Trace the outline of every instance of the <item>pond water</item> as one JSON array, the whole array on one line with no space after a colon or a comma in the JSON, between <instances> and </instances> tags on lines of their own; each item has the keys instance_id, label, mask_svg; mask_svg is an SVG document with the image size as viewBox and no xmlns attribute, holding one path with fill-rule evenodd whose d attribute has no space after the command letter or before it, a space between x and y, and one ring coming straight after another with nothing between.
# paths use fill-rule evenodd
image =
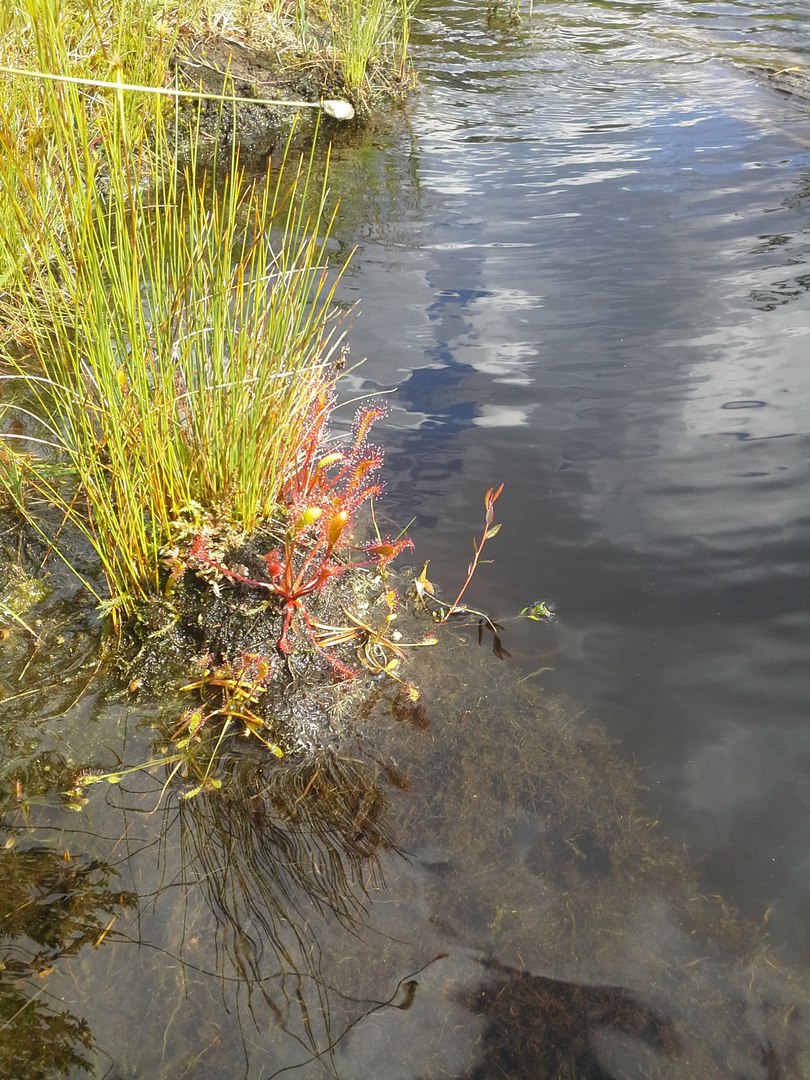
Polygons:
<instances>
[{"instance_id":1,"label":"pond water","mask_svg":"<svg viewBox=\"0 0 810 1080\"><path fill-rule=\"evenodd\" d=\"M779 93L751 69L809 65L810 9L803 2L545 2L514 29L493 28L475 3L427 4L417 44L425 71L406 129L381 144L360 187L366 214L350 283L364 311L352 335L366 389L396 387L387 441L391 501L414 526L417 550L449 592L462 577L486 486L506 481L497 516L505 523L469 596L495 617L508 619L537 597L555 600L561 617L554 628L509 624L505 644L525 671L549 667L540 680L601 722L640 768L649 809L692 848L705 888L725 894L753 920L770 913L770 933L807 958L810 938L810 818L806 777L810 753L810 563L807 540L810 521L810 109L807 102Z\"/></svg>"},{"instance_id":2,"label":"pond water","mask_svg":"<svg viewBox=\"0 0 810 1080\"><path fill-rule=\"evenodd\" d=\"M810 756L806 646L810 621L808 526L810 104L779 92L759 67L809 66L805 3L536 2L518 26L489 21L479 4L446 0L422 5L415 40L423 79L410 108L338 152L332 182L343 198L337 239L358 251L341 287L341 302L362 301L351 352L370 357L344 384L344 396L388 390L386 517L400 527L415 514L416 553L448 596L463 578L486 487L505 482L496 517L505 524L467 598L503 623L504 661L460 629L411 662L424 697L412 706L388 683L353 716L359 736L301 767L236 752L227 764L237 783L184 802L162 772L122 774L155 752L155 722L175 723L181 704L96 685L96 627L64 574L31 611L47 628L47 648L35 652L19 625L3 645L0 793L7 811L1 833L0 1077L214 1078L384 1080L635 1080L641 1078L785 1080L809 1075L810 813L803 774ZM83 764L119 770L122 782L91 788L77 814L59 797ZM535 599L555 600L559 620L538 624L513 617ZM350 694L307 706L336 724L357 706Z\"/></svg>"}]
</instances>

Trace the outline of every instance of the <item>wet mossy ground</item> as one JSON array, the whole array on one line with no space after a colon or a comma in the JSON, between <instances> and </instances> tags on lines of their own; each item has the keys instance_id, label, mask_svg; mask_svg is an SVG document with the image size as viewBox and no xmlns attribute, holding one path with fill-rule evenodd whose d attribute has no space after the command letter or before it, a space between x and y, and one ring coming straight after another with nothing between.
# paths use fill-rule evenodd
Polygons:
<instances>
[{"instance_id":1,"label":"wet mossy ground","mask_svg":"<svg viewBox=\"0 0 810 1080\"><path fill-rule=\"evenodd\" d=\"M359 640L323 651L313 645L317 626L353 627L349 613L372 628L382 625L389 610L385 602L386 582L373 568L347 566L345 572L332 579L328 588L302 598L290 626L291 651L285 652L278 648L284 625L283 603L262 588L225 579L215 572L200 576L189 570L174 590L170 602L145 611L125 645L123 657L130 685L136 685L141 697L174 691L197 673L238 664L245 657L262 658L273 671L250 708L266 725L267 734L299 759L354 739L357 718L376 683L357 655ZM266 567L261 556L279 543L273 532L259 533L229 549L222 557L224 565L255 581L266 580ZM339 662L347 677L337 674L329 659Z\"/></svg>"},{"instance_id":2,"label":"wet mossy ground","mask_svg":"<svg viewBox=\"0 0 810 1080\"><path fill-rule=\"evenodd\" d=\"M257 170L268 156L282 153L287 146L300 150L309 145L317 126L327 140L342 139L373 121L376 114L402 102L415 83L410 69L399 73L383 62L367 71L367 85L362 92L348 88L338 65L329 59L326 30L317 31L305 53L295 39L269 42L219 34L182 36L172 63L181 87L206 94L255 99L255 103L242 102L235 105L211 101L181 103L181 113L192 125L198 124L202 135L199 152L205 153L206 146L216 146L220 159L236 143L243 165ZM349 102L357 112L354 120L334 120L316 108L279 105L278 101L314 104L329 99Z\"/></svg>"}]
</instances>

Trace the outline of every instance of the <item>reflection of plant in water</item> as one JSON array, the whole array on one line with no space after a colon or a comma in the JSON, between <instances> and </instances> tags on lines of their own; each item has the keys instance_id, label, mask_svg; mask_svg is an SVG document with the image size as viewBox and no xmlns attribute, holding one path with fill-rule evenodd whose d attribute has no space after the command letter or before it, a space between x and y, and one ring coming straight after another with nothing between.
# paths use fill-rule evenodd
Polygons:
<instances>
[{"instance_id":1,"label":"reflection of plant in water","mask_svg":"<svg viewBox=\"0 0 810 1080\"><path fill-rule=\"evenodd\" d=\"M93 1050L92 1034L86 1024L66 1010L56 1012L48 1005L45 981L59 959L75 956L87 944L100 945L121 909L136 906L135 894L113 888L114 870L97 860L58 853L39 847L21 850L11 847L0 851L0 938L9 940L0 962L0 1075L42 1078L67 1074L72 1070L92 1071L84 1050Z\"/></svg>"}]
</instances>

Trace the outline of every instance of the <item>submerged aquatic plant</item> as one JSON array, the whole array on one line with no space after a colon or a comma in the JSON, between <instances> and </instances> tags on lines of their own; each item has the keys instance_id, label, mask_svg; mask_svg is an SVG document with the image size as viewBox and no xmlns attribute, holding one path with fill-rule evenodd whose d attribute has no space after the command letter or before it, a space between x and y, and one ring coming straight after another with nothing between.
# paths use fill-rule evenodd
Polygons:
<instances>
[{"instance_id":1,"label":"submerged aquatic plant","mask_svg":"<svg viewBox=\"0 0 810 1080\"><path fill-rule=\"evenodd\" d=\"M521 14L522 0L488 0L486 11L487 24L491 26L501 26L505 28L513 28L519 25L522 19ZM533 15L533 0L528 0L529 15Z\"/></svg>"},{"instance_id":2,"label":"submerged aquatic plant","mask_svg":"<svg viewBox=\"0 0 810 1080\"><path fill-rule=\"evenodd\" d=\"M123 889L114 866L99 859L48 849L47 845L20 846L11 829L0 852L1 903L3 912L0 934L3 958L0 967L0 1075L35 1077L91 1074L98 1047L86 1020L73 1012L47 988L49 978L81 955L88 947L99 948L118 918L138 906L136 893Z\"/></svg>"}]
</instances>

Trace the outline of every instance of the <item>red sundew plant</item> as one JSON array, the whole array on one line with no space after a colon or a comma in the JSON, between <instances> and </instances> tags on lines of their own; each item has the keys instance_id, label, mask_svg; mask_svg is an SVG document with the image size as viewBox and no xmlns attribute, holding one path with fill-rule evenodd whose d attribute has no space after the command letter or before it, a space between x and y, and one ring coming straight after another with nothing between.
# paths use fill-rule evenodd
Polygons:
<instances>
[{"instance_id":1,"label":"red sundew plant","mask_svg":"<svg viewBox=\"0 0 810 1080\"><path fill-rule=\"evenodd\" d=\"M378 539L363 546L367 559L348 562L337 554L344 545L361 506L383 489L376 477L384 459L381 449L368 445L368 433L374 422L386 414L382 407L368 407L358 411L348 449L323 453L325 424L334 404L332 393L325 391L316 402L296 464L282 486L282 496L288 520L282 547L273 549L263 556L267 579L253 579L227 567L209 553L202 532L196 536L188 552L188 563L213 568L225 578L264 590L280 599L284 618L277 646L283 654L292 651L289 635L294 614L299 612L310 640L321 651L304 601L306 597L322 592L333 580L351 567L373 566L382 570L413 542L407 537ZM352 669L325 653L336 674L342 678L356 674Z\"/></svg>"}]
</instances>

